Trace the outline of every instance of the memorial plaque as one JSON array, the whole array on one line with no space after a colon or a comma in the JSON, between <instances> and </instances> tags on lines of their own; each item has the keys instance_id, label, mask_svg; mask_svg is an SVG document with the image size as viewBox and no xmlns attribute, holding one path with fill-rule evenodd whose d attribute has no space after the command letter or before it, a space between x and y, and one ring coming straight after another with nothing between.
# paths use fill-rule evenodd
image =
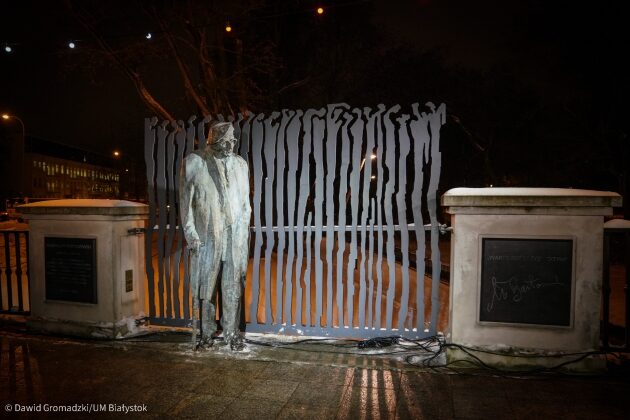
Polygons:
<instances>
[{"instance_id":1,"label":"memorial plaque","mask_svg":"<svg viewBox=\"0 0 630 420\"><path fill-rule=\"evenodd\" d=\"M53 237L45 237L45 283L46 299L86 303L97 303L96 274L96 239Z\"/></svg>"},{"instance_id":2,"label":"memorial plaque","mask_svg":"<svg viewBox=\"0 0 630 420\"><path fill-rule=\"evenodd\" d=\"M487 322L529 324L547 326L569 327L571 323L573 272L573 240L568 239L482 238L482 262L481 267L479 322Z\"/></svg>"}]
</instances>

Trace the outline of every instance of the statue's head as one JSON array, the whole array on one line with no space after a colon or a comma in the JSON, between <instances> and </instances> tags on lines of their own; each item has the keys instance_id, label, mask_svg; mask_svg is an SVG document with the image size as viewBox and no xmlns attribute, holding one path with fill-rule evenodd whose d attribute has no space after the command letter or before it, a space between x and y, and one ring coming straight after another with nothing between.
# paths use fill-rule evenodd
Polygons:
<instances>
[{"instance_id":1,"label":"statue's head","mask_svg":"<svg viewBox=\"0 0 630 420\"><path fill-rule=\"evenodd\" d=\"M208 146L212 149L213 153L219 157L226 157L233 153L233 149L236 142L234 135L234 130L232 124L229 122L221 122L213 125L210 130L208 141Z\"/></svg>"}]
</instances>

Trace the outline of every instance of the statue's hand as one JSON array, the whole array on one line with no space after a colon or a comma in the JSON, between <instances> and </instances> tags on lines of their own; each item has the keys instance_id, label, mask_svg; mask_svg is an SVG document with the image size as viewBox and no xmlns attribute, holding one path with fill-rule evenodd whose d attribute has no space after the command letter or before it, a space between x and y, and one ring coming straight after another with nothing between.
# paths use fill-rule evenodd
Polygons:
<instances>
[{"instance_id":1,"label":"statue's hand","mask_svg":"<svg viewBox=\"0 0 630 420\"><path fill-rule=\"evenodd\" d=\"M196 253L198 252L201 246L203 246L203 244L199 239L195 239L188 243L188 249L192 251L190 252Z\"/></svg>"}]
</instances>

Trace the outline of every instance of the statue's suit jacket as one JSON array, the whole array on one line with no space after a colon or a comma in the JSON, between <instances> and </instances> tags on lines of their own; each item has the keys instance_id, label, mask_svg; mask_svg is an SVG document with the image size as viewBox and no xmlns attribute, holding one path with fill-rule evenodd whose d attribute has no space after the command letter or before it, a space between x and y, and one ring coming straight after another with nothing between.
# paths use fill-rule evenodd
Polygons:
<instances>
[{"instance_id":1,"label":"statue's suit jacket","mask_svg":"<svg viewBox=\"0 0 630 420\"><path fill-rule=\"evenodd\" d=\"M198 151L189 154L184 160L181 168L179 189L181 225L187 242L191 243L196 239L202 242L210 250L209 261L200 260L199 273L214 273L223 258L221 244L230 230L232 241L226 245L231 247L231 253L234 270L235 277L243 281L247 270L249 246L249 226L251 211L249 200L249 175L247 162L235 153L223 158L221 162L210 153ZM214 279L198 279L202 284ZM219 171L227 172L224 178ZM200 296L200 298L211 298L208 296Z\"/></svg>"}]
</instances>

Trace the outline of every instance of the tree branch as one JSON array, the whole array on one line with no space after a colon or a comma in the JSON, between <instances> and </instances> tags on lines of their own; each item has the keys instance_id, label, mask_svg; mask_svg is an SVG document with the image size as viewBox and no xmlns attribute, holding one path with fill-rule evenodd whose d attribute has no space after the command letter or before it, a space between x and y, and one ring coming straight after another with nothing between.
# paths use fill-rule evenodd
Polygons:
<instances>
[{"instance_id":1,"label":"tree branch","mask_svg":"<svg viewBox=\"0 0 630 420\"><path fill-rule=\"evenodd\" d=\"M138 93L149 109L161 117L168 120L174 120L174 118L159 102L150 92L143 83L139 74L128 66L113 49L97 32L84 16L74 8L71 1L67 0L66 4L68 8L72 13L80 24L92 35L101 49L109 59L113 61L132 82Z\"/></svg>"},{"instance_id":2,"label":"tree branch","mask_svg":"<svg viewBox=\"0 0 630 420\"><path fill-rule=\"evenodd\" d=\"M203 115L209 115L210 113L207 105L195 89L190 76L188 68L181 57L173 39L172 35L155 9L153 7L154 16L165 36L165 37L177 64L186 91L193 100Z\"/></svg>"},{"instance_id":3,"label":"tree branch","mask_svg":"<svg viewBox=\"0 0 630 420\"><path fill-rule=\"evenodd\" d=\"M74 8L71 1L67 0L66 4L68 8L72 13L80 24L93 36L99 46L108 58L114 62L131 81L136 89L140 97L149 109L161 117L168 120L175 120L172 116L149 91L144 84L140 75L124 62L114 50L98 33L82 14Z\"/></svg>"}]
</instances>

